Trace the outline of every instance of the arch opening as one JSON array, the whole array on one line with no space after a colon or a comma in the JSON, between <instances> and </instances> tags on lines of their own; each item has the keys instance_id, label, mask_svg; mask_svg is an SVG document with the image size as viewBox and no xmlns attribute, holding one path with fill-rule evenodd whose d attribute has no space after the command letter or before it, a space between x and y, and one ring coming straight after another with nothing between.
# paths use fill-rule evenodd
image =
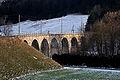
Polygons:
<instances>
[{"instance_id":1,"label":"arch opening","mask_svg":"<svg viewBox=\"0 0 120 80\"><path fill-rule=\"evenodd\" d=\"M27 44L29 43L25 40L23 41Z\"/></svg>"},{"instance_id":2,"label":"arch opening","mask_svg":"<svg viewBox=\"0 0 120 80\"><path fill-rule=\"evenodd\" d=\"M53 38L51 41L50 48L50 52L51 56L55 54L58 54L59 52L58 42L57 42L56 38Z\"/></svg>"},{"instance_id":3,"label":"arch opening","mask_svg":"<svg viewBox=\"0 0 120 80\"><path fill-rule=\"evenodd\" d=\"M62 54L69 54L69 44L67 39L65 38L63 38L62 41Z\"/></svg>"},{"instance_id":4,"label":"arch opening","mask_svg":"<svg viewBox=\"0 0 120 80\"><path fill-rule=\"evenodd\" d=\"M74 36L71 41L71 53L77 53L78 51L78 43L76 38Z\"/></svg>"},{"instance_id":5,"label":"arch opening","mask_svg":"<svg viewBox=\"0 0 120 80\"><path fill-rule=\"evenodd\" d=\"M45 39L44 38L41 44L41 52L45 54L43 55L45 55L49 57L49 45L47 40Z\"/></svg>"},{"instance_id":6,"label":"arch opening","mask_svg":"<svg viewBox=\"0 0 120 80\"><path fill-rule=\"evenodd\" d=\"M35 40L37 39L33 40L32 45L35 49L39 50L39 45L37 40Z\"/></svg>"}]
</instances>

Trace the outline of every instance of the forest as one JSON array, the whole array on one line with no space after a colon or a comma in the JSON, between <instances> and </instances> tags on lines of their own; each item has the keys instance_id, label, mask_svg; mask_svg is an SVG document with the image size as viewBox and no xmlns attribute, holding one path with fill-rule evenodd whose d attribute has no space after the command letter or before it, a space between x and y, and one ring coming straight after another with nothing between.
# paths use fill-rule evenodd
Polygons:
<instances>
[{"instance_id":1,"label":"forest","mask_svg":"<svg viewBox=\"0 0 120 80\"><path fill-rule=\"evenodd\" d=\"M91 11L95 5L100 5L102 9L104 9L108 11L116 11L120 9L120 5L119 7L120 1L118 0L6 0L4 1L3 1L0 7L0 17L6 16L6 24L8 21L12 21L10 22L14 23L18 22L18 16L20 13L21 17L21 21L28 20L26 19L35 20L46 19L58 17L73 13L88 14L90 14ZM2 26L2 23L1 24Z\"/></svg>"}]
</instances>

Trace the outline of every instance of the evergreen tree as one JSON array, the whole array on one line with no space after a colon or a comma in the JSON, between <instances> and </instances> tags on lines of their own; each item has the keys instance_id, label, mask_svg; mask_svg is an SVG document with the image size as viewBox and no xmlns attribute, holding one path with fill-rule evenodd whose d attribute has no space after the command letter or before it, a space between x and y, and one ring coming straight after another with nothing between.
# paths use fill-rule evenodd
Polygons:
<instances>
[{"instance_id":1,"label":"evergreen tree","mask_svg":"<svg viewBox=\"0 0 120 80\"><path fill-rule=\"evenodd\" d=\"M21 21L29 19L34 20L42 19L46 19L58 17L71 13L76 13L89 14L91 10L95 5L100 5L101 7L102 10L104 10L104 9L108 11L111 10L119 10L120 8L119 6L120 2L119 0L5 0L7 1L3 1L1 6L0 7L0 16L7 15L8 15L9 18L8 19L13 22L15 23L18 22L17 16L20 14L21 14ZM90 13L93 14L89 19L88 24L91 20L91 18L92 17L94 17L94 19L92 19L93 20L95 20L99 15L96 14L98 13L93 13L94 10ZM96 6L94 9L96 8L99 9L100 7L98 6ZM92 21L93 24L94 21ZM97 16L94 16L95 15Z\"/></svg>"}]
</instances>

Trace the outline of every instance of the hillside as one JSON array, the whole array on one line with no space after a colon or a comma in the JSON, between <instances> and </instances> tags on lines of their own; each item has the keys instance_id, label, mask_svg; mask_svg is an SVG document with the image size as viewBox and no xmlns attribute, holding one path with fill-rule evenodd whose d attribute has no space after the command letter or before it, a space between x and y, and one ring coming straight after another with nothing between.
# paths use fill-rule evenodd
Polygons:
<instances>
[{"instance_id":1,"label":"hillside","mask_svg":"<svg viewBox=\"0 0 120 80\"><path fill-rule=\"evenodd\" d=\"M62 18L63 32L64 33L71 33L74 25L74 31L75 33L79 33L81 29L81 25L83 25L82 29L83 27L84 29L89 15L79 15L71 14L69 15L57 18L50 19L46 20L42 20L42 24L41 21L40 20L34 21L27 20L27 21L20 22L21 29L21 33L25 34L26 33L40 33L41 25L42 25L42 31L44 34L48 33L48 31L53 34L54 33L61 33L61 20ZM12 34L14 34L18 33L18 29L19 23L15 24L12 24L12 28L13 26L12 30L13 30ZM0 27L2 27L1 25Z\"/></svg>"},{"instance_id":2,"label":"hillside","mask_svg":"<svg viewBox=\"0 0 120 80\"><path fill-rule=\"evenodd\" d=\"M46 70L57 69L61 68L61 66L57 63L51 59L45 56L33 48L29 46L20 40L16 38L0 38L0 80L9 80L7 79L15 77L29 73L33 73L34 72Z\"/></svg>"}]
</instances>

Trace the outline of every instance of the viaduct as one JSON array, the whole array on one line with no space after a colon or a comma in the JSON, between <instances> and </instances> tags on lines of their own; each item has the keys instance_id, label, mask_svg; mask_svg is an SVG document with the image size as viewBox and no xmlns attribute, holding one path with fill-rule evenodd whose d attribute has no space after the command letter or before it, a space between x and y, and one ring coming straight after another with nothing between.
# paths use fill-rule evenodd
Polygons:
<instances>
[{"instance_id":1,"label":"viaduct","mask_svg":"<svg viewBox=\"0 0 120 80\"><path fill-rule=\"evenodd\" d=\"M81 38L82 36L83 38L84 34L80 34L75 33L71 34L34 34L20 35L17 37L29 45L32 46L36 49L40 51L45 55L49 57L51 57L55 54L60 54L58 55L65 54L70 54L75 53L79 50L81 42Z\"/></svg>"}]
</instances>

